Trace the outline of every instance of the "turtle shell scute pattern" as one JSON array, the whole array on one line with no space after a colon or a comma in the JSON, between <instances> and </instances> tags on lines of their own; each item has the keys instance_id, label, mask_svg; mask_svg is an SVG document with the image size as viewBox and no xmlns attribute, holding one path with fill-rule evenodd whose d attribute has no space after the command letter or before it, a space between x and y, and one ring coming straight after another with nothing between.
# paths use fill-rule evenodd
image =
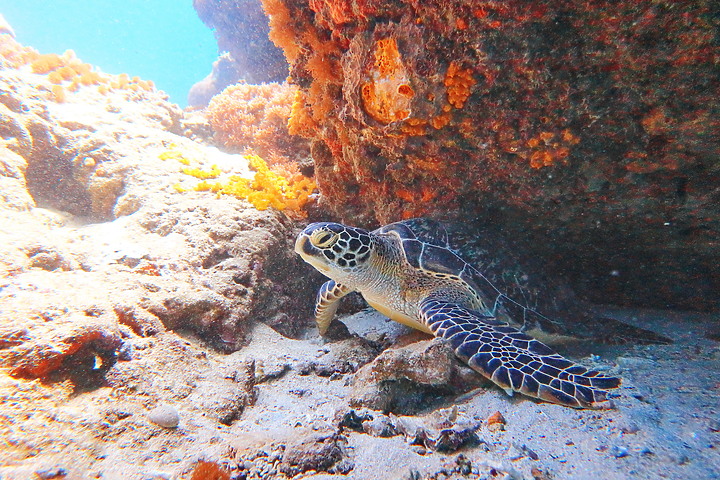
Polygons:
<instances>
[{"instance_id":1,"label":"turtle shell scute pattern","mask_svg":"<svg viewBox=\"0 0 720 480\"><path fill-rule=\"evenodd\" d=\"M447 231L443 225L433 220L425 218L416 218L385 225L372 233L383 234L394 232L402 239L415 239L427 244L435 245L442 248L450 249L449 238Z\"/></svg>"},{"instance_id":2,"label":"turtle shell scute pattern","mask_svg":"<svg viewBox=\"0 0 720 480\"><path fill-rule=\"evenodd\" d=\"M415 269L420 269L432 275L443 277L452 276L459 277L464 268L467 266L466 262L449 250L429 244L424 243L418 240L402 240L402 246L406 259Z\"/></svg>"}]
</instances>

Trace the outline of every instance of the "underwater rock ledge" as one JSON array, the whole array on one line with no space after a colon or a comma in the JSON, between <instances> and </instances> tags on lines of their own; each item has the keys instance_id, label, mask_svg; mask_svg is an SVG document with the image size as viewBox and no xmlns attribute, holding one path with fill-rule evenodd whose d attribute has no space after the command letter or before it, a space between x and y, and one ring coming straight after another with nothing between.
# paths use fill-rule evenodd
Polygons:
<instances>
[{"instance_id":1,"label":"underwater rock ledge","mask_svg":"<svg viewBox=\"0 0 720 480\"><path fill-rule=\"evenodd\" d=\"M720 6L702 1L662 2L595 2L588 4L558 0L540 2L388 1L262 0L270 21L270 36L289 60L291 78L302 90L293 116L304 119L316 166L316 179L326 205L348 222L371 226L414 216L453 218L480 226L492 224L514 236L528 239L523 249L547 259L549 269L568 275L584 297L596 302L694 309L716 309L720 304L720 255L716 246L720 232L720 135L720 77L717 66L720 50L714 38L719 27Z\"/></svg>"}]
</instances>

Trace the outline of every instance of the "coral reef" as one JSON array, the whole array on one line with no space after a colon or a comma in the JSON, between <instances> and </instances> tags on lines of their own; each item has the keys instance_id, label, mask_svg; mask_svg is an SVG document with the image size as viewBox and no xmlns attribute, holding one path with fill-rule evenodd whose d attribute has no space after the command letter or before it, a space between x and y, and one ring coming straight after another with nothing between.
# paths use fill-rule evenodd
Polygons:
<instances>
[{"instance_id":1,"label":"coral reef","mask_svg":"<svg viewBox=\"0 0 720 480\"><path fill-rule=\"evenodd\" d=\"M2 336L9 345L18 347L10 349L4 349L0 358L0 366L9 367L12 375L25 378L48 378L52 373L63 370L77 384L85 386L98 383L116 361L116 351L122 342L116 325L106 316L100 319L87 318L91 315L81 315L78 319L75 312L69 315L60 312L47 313L56 323L51 330L51 335L46 331L32 326L33 322L13 323L4 315L2 319Z\"/></svg>"},{"instance_id":2,"label":"coral reef","mask_svg":"<svg viewBox=\"0 0 720 480\"><path fill-rule=\"evenodd\" d=\"M713 39L718 27L718 6L695 0L670 3L647 0L619 5L606 1L583 4L561 0L546 2L470 2L462 0L447 2L362 2L314 0L262 0L270 21L270 38L283 49L290 64L291 79L301 90L289 124L313 124L309 129L292 128L311 139L321 202L343 217L369 226L415 216L438 216L501 224L510 235L522 235L529 240L525 246L571 276L586 297L605 302L710 309L720 306L720 271L716 242L720 233L718 185L720 82L716 66L720 50Z\"/></svg>"},{"instance_id":3,"label":"coral reef","mask_svg":"<svg viewBox=\"0 0 720 480\"><path fill-rule=\"evenodd\" d=\"M115 211L119 198L131 190L126 179L134 170L118 161L134 151L136 141L116 137L114 127L118 124L135 125L137 129L179 130L180 109L164 101L165 95L156 91L118 89L100 93L95 86L80 86L76 91L50 82L48 76L31 73L29 64L16 69L4 70L0 80L0 133L4 141L3 147L22 157L25 163L22 177L27 183L28 190L38 204L101 220L112 218L121 211ZM110 107L92 110L83 109L82 105L99 102ZM135 81L121 75L111 81ZM122 112L112 102L125 102ZM131 213L125 204L124 213ZM143 161L137 157L139 167Z\"/></svg>"},{"instance_id":4,"label":"coral reef","mask_svg":"<svg viewBox=\"0 0 720 480\"><path fill-rule=\"evenodd\" d=\"M39 55L37 51L30 47L24 46L15 40L14 35L8 32L0 31L0 65L4 68L11 68L15 69L27 64L36 59Z\"/></svg>"},{"instance_id":5,"label":"coral reef","mask_svg":"<svg viewBox=\"0 0 720 480\"><path fill-rule=\"evenodd\" d=\"M262 211L233 196L190 191L178 195L173 185L201 180L188 174L217 177L205 181L220 182L233 173L250 181L256 176L247 157L208 146L210 131L199 112L182 112L156 91L117 89L101 93L94 84L67 91L60 67L45 74L32 73L28 59L11 68L9 58L32 52L14 43L0 63L0 476L5 480L61 478L225 479L350 478L370 479L523 478L571 478L579 474L606 480L720 477L718 423L720 372L715 315L608 309L603 314L668 334L675 344L608 348L590 342L564 349L597 368L622 376L625 382L613 400L618 408L606 411L578 411L507 395L498 387L470 389L480 377L459 365L445 345L428 341L374 312L363 311L334 322L331 338L321 339L311 322L314 290L324 280L301 264L291 249L302 222L272 208ZM414 103L428 95L411 75L423 66L413 60L413 43L384 31L377 37L351 45L375 68L374 47L378 40L393 37L414 93L410 118L384 125L366 113L358 92L369 75L356 78L354 109L341 112L366 120L368 139L378 130L422 142L422 136L394 131L395 123L427 122L417 126L439 137L456 128L483 85L480 73L460 74L452 105L445 84L449 63L436 72L433 108ZM335 69L343 63L331 38L311 35L308 41L320 44L309 64L323 80L314 89L294 94L292 129L312 138L325 123L342 75ZM545 125L512 145L528 153L521 166L541 175L571 167L585 135L574 128ZM516 270L501 261L492 269L500 285L518 288L532 300L549 283L533 269ZM367 3L313 0L317 21L353 26L355 15L373 15ZM502 255L491 234L469 227L458 244ZM672 127L672 116L662 109L643 116L643 128L658 135ZM654 175L673 164L633 157L633 175ZM354 147L339 136L327 144L312 147L324 167L322 154ZM408 186L398 194L433 201L434 189ZM443 17L443 23L467 32L475 28L472 21ZM256 157L252 163L272 181L276 172ZM362 152L361 170L381 152L371 149ZM444 156L417 166L442 170ZM53 101L53 86L62 86L66 102ZM390 410L352 409L349 400ZM508 250L532 257L534 252L507 245ZM566 309L556 296L539 297ZM350 295L353 310L361 309L358 298ZM457 58L459 71L471 67ZM476 255L490 264L494 255ZM463 104L461 87L471 93ZM297 16L298 28L310 18ZM536 151L538 167L529 163Z\"/></svg>"},{"instance_id":6,"label":"coral reef","mask_svg":"<svg viewBox=\"0 0 720 480\"><path fill-rule=\"evenodd\" d=\"M35 241L39 238L66 238L52 230L77 217L78 225L90 222L108 230L130 224L148 234L176 237L183 228L196 244L204 244L201 254L183 258L193 283L201 271L217 278L204 280L204 286L162 289L161 298L146 295L147 302L103 303L101 310L111 317L107 324L122 323L138 335L148 335L176 327L196 331L225 350L239 347L246 327L242 320L262 309L268 323L292 336L309 320L285 312L311 311L305 299L295 298L296 306L281 306L292 297L275 291L270 277L281 278L300 267L291 248L296 226L286 214L271 210L262 212L227 194L221 198L192 191L179 196L172 187L185 179L195 179L180 170L200 176L201 161L222 165L223 172L238 172L249 180L244 184L251 193L266 192L254 201L301 212L313 190L312 180L304 176L284 177L270 170L258 156L252 158L253 173L245 156L227 154L180 136L182 112L158 91L112 90L103 95L91 86L78 88L63 104L48 99L53 85L44 74L32 73L28 64L17 69L0 69L0 202L0 219L11 228L2 227L0 274L16 277L31 269L67 276L64 281L72 286L71 276L110 255L118 268L132 272L113 272L115 282L126 282L124 295L131 295L133 279L163 283L169 263L153 254L111 253L102 251L110 240L99 233L100 243L80 241L86 253ZM3 352L35 359L26 363L17 361L29 375L46 376L79 351L89 351L112 344L112 340L96 337L95 318L78 310L67 323L86 323L89 334L80 328L67 342L61 333L44 340L50 350L41 348L42 340L24 353ZM25 224L47 224L46 230L24 234ZM174 244L167 260L175 266L182 247ZM57 56L44 57L51 72L58 70ZM216 265L233 260L241 263L228 270ZM271 251L282 252L269 262L265 258ZM5 305L2 310L10 314L15 306ZM56 216L44 213L46 208L60 213ZM240 241L241 232L251 235ZM210 168L208 176L217 175Z\"/></svg>"},{"instance_id":7,"label":"coral reef","mask_svg":"<svg viewBox=\"0 0 720 480\"><path fill-rule=\"evenodd\" d=\"M309 158L309 144L307 140L296 135L291 135L288 131L288 123L294 103L296 102L297 88L286 84L269 83L260 85L238 84L229 87L212 99L207 109L208 120L215 133L215 141L232 150L244 153L254 153L264 158L272 168L278 168L285 173L298 173L297 164Z\"/></svg>"}]
</instances>

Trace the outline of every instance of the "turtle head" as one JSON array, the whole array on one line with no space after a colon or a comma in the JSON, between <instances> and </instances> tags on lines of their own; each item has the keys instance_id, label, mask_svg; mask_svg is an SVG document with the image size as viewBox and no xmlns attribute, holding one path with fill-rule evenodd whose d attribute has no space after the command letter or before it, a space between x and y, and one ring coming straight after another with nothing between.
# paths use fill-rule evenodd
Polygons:
<instances>
[{"instance_id":1,"label":"turtle head","mask_svg":"<svg viewBox=\"0 0 720 480\"><path fill-rule=\"evenodd\" d=\"M336 223L322 222L309 224L299 235L295 244L295 250L303 259L325 275L335 280L343 281L349 275L362 269L367 263L374 245L372 238L369 232L365 230Z\"/></svg>"}]
</instances>

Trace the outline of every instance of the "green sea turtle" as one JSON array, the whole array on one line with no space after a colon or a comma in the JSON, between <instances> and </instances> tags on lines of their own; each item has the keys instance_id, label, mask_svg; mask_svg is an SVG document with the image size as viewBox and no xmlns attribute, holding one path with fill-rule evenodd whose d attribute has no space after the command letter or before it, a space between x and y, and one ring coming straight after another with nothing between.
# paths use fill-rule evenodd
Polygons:
<instances>
[{"instance_id":1,"label":"green sea turtle","mask_svg":"<svg viewBox=\"0 0 720 480\"><path fill-rule=\"evenodd\" d=\"M302 231L296 240L295 251L307 262L330 279L318 291L315 312L318 328L323 335L333 318L341 298L353 291L359 292L370 306L396 321L447 340L457 356L478 372L509 392L515 391L550 402L578 408L594 407L606 400L607 390L619 387L620 380L580 366L556 353L551 348L497 318L499 310L521 317L516 322L523 324L527 315L543 316L500 291L479 271L459 257L450 247L447 232L441 224L427 219L413 219L387 225L371 232L341 224L324 222L311 224Z\"/></svg>"}]
</instances>

